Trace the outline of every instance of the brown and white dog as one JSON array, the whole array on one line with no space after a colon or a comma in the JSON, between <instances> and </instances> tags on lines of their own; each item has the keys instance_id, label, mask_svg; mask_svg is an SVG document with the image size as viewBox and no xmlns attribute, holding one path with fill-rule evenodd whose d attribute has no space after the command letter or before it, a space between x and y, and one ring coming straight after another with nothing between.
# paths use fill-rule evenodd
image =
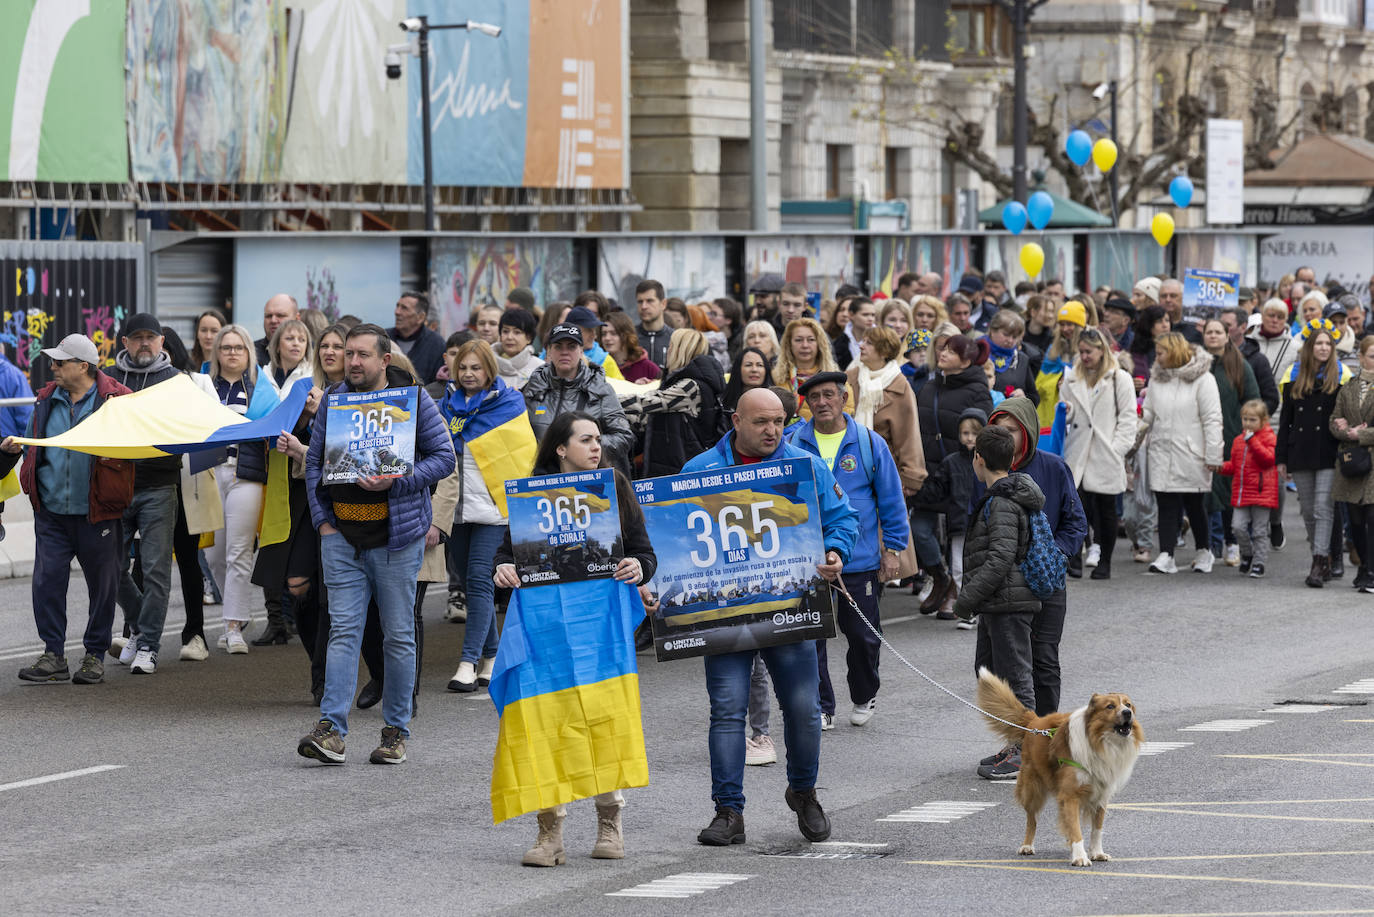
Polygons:
<instances>
[{"instance_id":1,"label":"brown and white dog","mask_svg":"<svg viewBox=\"0 0 1374 917\"><path fill-rule=\"evenodd\" d=\"M1006 681L984 668L980 671L977 694L979 706L988 713L1027 729L1051 730L1051 738L989 720L990 728L1008 742L1021 745L1021 765L1014 795L1026 813L1026 833L1019 854L1033 856L1037 817L1051 792L1057 797L1060 830L1071 846L1071 866L1090 867L1090 862L1111 860L1102 847L1103 823L1108 802L1129 780L1144 736L1131 699L1123 693L1093 694L1087 705L1069 713L1057 713L1042 717L1025 708ZM1085 851L1080 821L1084 807L1092 812L1091 850Z\"/></svg>"}]
</instances>

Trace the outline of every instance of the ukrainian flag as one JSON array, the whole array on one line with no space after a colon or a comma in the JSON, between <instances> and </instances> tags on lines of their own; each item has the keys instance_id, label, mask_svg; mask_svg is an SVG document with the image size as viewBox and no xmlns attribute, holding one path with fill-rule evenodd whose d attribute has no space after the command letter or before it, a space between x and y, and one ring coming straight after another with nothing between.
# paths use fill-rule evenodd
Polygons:
<instances>
[{"instance_id":1,"label":"ukrainian flag","mask_svg":"<svg viewBox=\"0 0 1374 917\"><path fill-rule=\"evenodd\" d=\"M468 398L459 387L451 383L440 407L460 457L464 448L471 453L491 497L503 517L508 515L505 487L506 478L528 477L538 448L523 397L518 390L509 387L498 378L493 387Z\"/></svg>"},{"instance_id":2,"label":"ukrainian flag","mask_svg":"<svg viewBox=\"0 0 1374 917\"><path fill-rule=\"evenodd\" d=\"M490 787L494 824L520 815L618 789L648 785L648 765L644 746L633 632L645 612L636 587L610 578L565 585L521 588L513 591L488 692L501 716Z\"/></svg>"}]
</instances>

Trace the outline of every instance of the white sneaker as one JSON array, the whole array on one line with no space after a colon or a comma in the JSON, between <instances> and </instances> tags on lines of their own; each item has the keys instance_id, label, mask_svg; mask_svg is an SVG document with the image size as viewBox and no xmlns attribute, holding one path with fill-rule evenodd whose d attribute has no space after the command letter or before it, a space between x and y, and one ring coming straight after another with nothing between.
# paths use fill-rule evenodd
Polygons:
<instances>
[{"instance_id":1,"label":"white sneaker","mask_svg":"<svg viewBox=\"0 0 1374 917\"><path fill-rule=\"evenodd\" d=\"M1083 564L1084 567L1096 567L1100 562L1101 550L1100 545L1094 543L1089 546Z\"/></svg>"},{"instance_id":2,"label":"white sneaker","mask_svg":"<svg viewBox=\"0 0 1374 917\"><path fill-rule=\"evenodd\" d=\"M967 630L975 630L977 627L977 622L978 618L975 614L973 617L966 619L960 618L956 624L956 629Z\"/></svg>"},{"instance_id":3,"label":"white sneaker","mask_svg":"<svg viewBox=\"0 0 1374 917\"><path fill-rule=\"evenodd\" d=\"M1224 561L1227 566L1235 567L1240 565L1241 559L1238 544L1230 544L1225 547Z\"/></svg>"},{"instance_id":4,"label":"white sneaker","mask_svg":"<svg viewBox=\"0 0 1374 917\"><path fill-rule=\"evenodd\" d=\"M154 674L156 670L156 657L152 650L144 647L136 651L131 664L131 674Z\"/></svg>"},{"instance_id":5,"label":"white sneaker","mask_svg":"<svg viewBox=\"0 0 1374 917\"><path fill-rule=\"evenodd\" d=\"M126 645L130 642L129 639L122 636L112 636L111 643L108 652L111 656L118 658L121 654Z\"/></svg>"},{"instance_id":6,"label":"white sneaker","mask_svg":"<svg viewBox=\"0 0 1374 917\"><path fill-rule=\"evenodd\" d=\"M829 731L834 729L833 715L822 712L821 715L821 731Z\"/></svg>"},{"instance_id":7,"label":"white sneaker","mask_svg":"<svg viewBox=\"0 0 1374 917\"><path fill-rule=\"evenodd\" d=\"M137 642L135 636L130 636L127 640L119 654L118 659L118 663L122 665L128 665L132 663L138 651Z\"/></svg>"},{"instance_id":8,"label":"white sneaker","mask_svg":"<svg viewBox=\"0 0 1374 917\"><path fill-rule=\"evenodd\" d=\"M746 739L746 753L745 764L752 766L764 766L773 764L777 762L777 756L775 747L770 737L765 734L757 737Z\"/></svg>"},{"instance_id":9,"label":"white sneaker","mask_svg":"<svg viewBox=\"0 0 1374 917\"><path fill-rule=\"evenodd\" d=\"M220 602L216 600L213 594L208 592L204 592L203 597L203 606L211 606L220 604Z\"/></svg>"},{"instance_id":10,"label":"white sneaker","mask_svg":"<svg viewBox=\"0 0 1374 917\"><path fill-rule=\"evenodd\" d=\"M875 712L876 702L876 698L874 698L863 704L854 704L849 718L852 726L862 726L872 719Z\"/></svg>"},{"instance_id":11,"label":"white sneaker","mask_svg":"<svg viewBox=\"0 0 1374 917\"><path fill-rule=\"evenodd\" d=\"M230 630L224 635L224 639L226 651L230 654L237 655L247 654L249 651L248 646L240 630Z\"/></svg>"},{"instance_id":12,"label":"white sneaker","mask_svg":"<svg viewBox=\"0 0 1374 917\"><path fill-rule=\"evenodd\" d=\"M1196 554L1192 566L1193 571L1206 574L1212 571L1214 556L1209 548L1202 548Z\"/></svg>"},{"instance_id":13,"label":"white sneaker","mask_svg":"<svg viewBox=\"0 0 1374 917\"><path fill-rule=\"evenodd\" d=\"M205 661L210 656L203 638L197 634L190 641L181 648L179 656L180 661Z\"/></svg>"},{"instance_id":14,"label":"white sneaker","mask_svg":"<svg viewBox=\"0 0 1374 917\"><path fill-rule=\"evenodd\" d=\"M220 650L227 651L227 632L220 635L217 640L217 646Z\"/></svg>"},{"instance_id":15,"label":"white sneaker","mask_svg":"<svg viewBox=\"0 0 1374 917\"><path fill-rule=\"evenodd\" d=\"M1161 553L1154 562L1152 562L1148 568L1147 572L1151 573L1166 574L1174 574L1179 571L1171 554L1167 553Z\"/></svg>"},{"instance_id":16,"label":"white sneaker","mask_svg":"<svg viewBox=\"0 0 1374 917\"><path fill-rule=\"evenodd\" d=\"M461 598L454 596L449 599L444 616L444 620L455 623L462 623L466 622L467 616L467 608L465 603Z\"/></svg>"}]
</instances>

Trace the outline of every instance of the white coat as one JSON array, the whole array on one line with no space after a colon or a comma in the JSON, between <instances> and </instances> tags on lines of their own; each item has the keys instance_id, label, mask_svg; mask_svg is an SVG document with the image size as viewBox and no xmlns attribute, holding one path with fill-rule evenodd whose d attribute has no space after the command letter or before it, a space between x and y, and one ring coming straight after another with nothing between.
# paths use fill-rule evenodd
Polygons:
<instances>
[{"instance_id":1,"label":"white coat","mask_svg":"<svg viewBox=\"0 0 1374 917\"><path fill-rule=\"evenodd\" d=\"M1177 369L1167 369L1159 359L1154 365L1143 403L1143 420L1149 429L1146 449L1149 485L1152 491L1172 493L1199 493L1211 490L1213 476L1206 466L1220 466L1223 461L1222 413L1216 382L1210 371L1213 356L1194 344L1192 360Z\"/></svg>"},{"instance_id":2,"label":"white coat","mask_svg":"<svg viewBox=\"0 0 1374 917\"><path fill-rule=\"evenodd\" d=\"M1135 391L1131 376L1113 364L1108 373L1092 388L1071 368L1066 369L1060 387L1060 399L1067 405L1066 432L1063 457L1069 466L1077 486L1083 491L1098 494L1119 494L1128 489L1124 457L1133 446L1137 430Z\"/></svg>"}]
</instances>

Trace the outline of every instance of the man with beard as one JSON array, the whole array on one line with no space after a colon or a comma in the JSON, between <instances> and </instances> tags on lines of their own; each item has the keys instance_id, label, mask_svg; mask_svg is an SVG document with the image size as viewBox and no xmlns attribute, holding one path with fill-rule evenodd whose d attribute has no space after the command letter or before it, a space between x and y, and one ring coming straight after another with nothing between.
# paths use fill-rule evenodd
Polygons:
<instances>
[{"instance_id":1,"label":"man with beard","mask_svg":"<svg viewBox=\"0 0 1374 917\"><path fill-rule=\"evenodd\" d=\"M128 638L118 654L119 663L131 665L132 674L154 674L169 596L173 533L179 505L177 487L180 478L181 456L171 456L136 460L133 499L123 513L123 551L117 600L124 613ZM160 322L150 313L135 313L126 322L121 339L122 348L109 375L132 392L138 392L179 374L164 349ZM138 560L141 571L141 585L135 581L127 561L136 534L140 534Z\"/></svg>"}]
</instances>

